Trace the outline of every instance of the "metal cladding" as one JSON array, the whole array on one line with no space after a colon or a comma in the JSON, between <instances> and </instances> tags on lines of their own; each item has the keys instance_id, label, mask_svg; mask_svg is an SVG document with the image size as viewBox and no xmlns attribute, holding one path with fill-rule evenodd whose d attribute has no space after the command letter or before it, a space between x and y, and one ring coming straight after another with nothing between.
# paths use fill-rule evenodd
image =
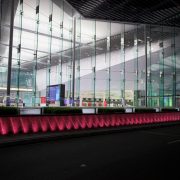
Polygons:
<instances>
[{"instance_id":1,"label":"metal cladding","mask_svg":"<svg viewBox=\"0 0 180 180\"><path fill-rule=\"evenodd\" d=\"M86 18L96 19L107 20L138 23L153 24L158 24L171 25L180 26L180 1L178 0L162 0L164 1L156 0L144 0L142 1L132 0L85 0L87 1L82 0L67 0L80 14Z\"/></svg>"}]
</instances>

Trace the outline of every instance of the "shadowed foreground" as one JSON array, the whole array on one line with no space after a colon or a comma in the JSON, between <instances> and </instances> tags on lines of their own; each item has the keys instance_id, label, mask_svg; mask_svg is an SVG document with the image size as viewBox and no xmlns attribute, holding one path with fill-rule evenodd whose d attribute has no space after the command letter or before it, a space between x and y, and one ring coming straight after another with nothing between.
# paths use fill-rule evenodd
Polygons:
<instances>
[{"instance_id":1,"label":"shadowed foreground","mask_svg":"<svg viewBox=\"0 0 180 180\"><path fill-rule=\"evenodd\" d=\"M144 130L139 130L131 132L123 132L111 134L77 138L67 139L59 139L51 141L32 144L20 145L9 147L4 147L0 148L0 179L37 179L39 180L52 179L66 180L71 179L80 179L87 180L96 179L101 180L108 179L106 180L115 179L140 179L144 180L161 179L169 178L170 179L180 179L180 175L179 171L180 165L180 125L176 126Z\"/></svg>"}]
</instances>

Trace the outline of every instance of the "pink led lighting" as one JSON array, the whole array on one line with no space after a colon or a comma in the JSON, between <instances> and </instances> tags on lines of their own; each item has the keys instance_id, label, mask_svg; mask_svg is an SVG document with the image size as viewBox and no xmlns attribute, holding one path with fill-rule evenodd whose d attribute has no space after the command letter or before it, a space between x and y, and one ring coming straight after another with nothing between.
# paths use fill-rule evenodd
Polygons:
<instances>
[{"instance_id":1,"label":"pink led lighting","mask_svg":"<svg viewBox=\"0 0 180 180\"><path fill-rule=\"evenodd\" d=\"M57 125L56 121L57 117L55 116L51 116L47 117L47 120L49 124L50 130L51 131L56 131L57 129Z\"/></svg>"},{"instance_id":2,"label":"pink led lighting","mask_svg":"<svg viewBox=\"0 0 180 180\"><path fill-rule=\"evenodd\" d=\"M87 125L86 124L86 118L83 114L82 116L79 116L79 120L80 126L82 129L85 129Z\"/></svg>"},{"instance_id":3,"label":"pink led lighting","mask_svg":"<svg viewBox=\"0 0 180 180\"><path fill-rule=\"evenodd\" d=\"M98 115L82 115L54 116L30 116L4 117L0 117L0 135L14 134L25 133L34 133L52 131L59 131L78 130L87 128L88 129L96 128L124 126L146 124L164 122L168 122L179 121L180 119L180 112L175 112L177 113L151 113L143 114L145 113L133 114L134 113L128 114L116 114L108 115L110 114Z\"/></svg>"},{"instance_id":4,"label":"pink led lighting","mask_svg":"<svg viewBox=\"0 0 180 180\"><path fill-rule=\"evenodd\" d=\"M40 128L40 124L39 126L40 122L38 121L40 121L39 117L32 117L28 120L31 122L31 129L33 133L35 133L39 132Z\"/></svg>"}]
</instances>

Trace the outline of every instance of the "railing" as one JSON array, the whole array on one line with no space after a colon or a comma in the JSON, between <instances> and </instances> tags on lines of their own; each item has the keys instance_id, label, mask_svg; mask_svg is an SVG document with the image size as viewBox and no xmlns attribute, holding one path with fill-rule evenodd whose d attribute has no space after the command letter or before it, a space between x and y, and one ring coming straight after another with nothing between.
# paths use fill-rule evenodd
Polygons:
<instances>
[{"instance_id":1,"label":"railing","mask_svg":"<svg viewBox=\"0 0 180 180\"><path fill-rule=\"evenodd\" d=\"M15 116L9 117L3 116L5 117L0 117L0 135L16 134L20 134L35 133L42 132L67 131L73 130L92 129L114 127L128 126L148 124L169 122L180 121L180 112L165 112L163 113L135 113L113 114L93 114L71 115L63 115L59 116L55 115L47 116L43 115Z\"/></svg>"}]
</instances>

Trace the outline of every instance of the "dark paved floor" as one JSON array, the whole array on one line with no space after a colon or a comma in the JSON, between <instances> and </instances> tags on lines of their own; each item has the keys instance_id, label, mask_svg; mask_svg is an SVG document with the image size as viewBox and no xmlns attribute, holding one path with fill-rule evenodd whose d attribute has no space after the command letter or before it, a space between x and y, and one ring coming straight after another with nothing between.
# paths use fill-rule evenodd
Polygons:
<instances>
[{"instance_id":1,"label":"dark paved floor","mask_svg":"<svg viewBox=\"0 0 180 180\"><path fill-rule=\"evenodd\" d=\"M52 180L56 179L61 180L105 180L120 179L124 180L128 179L139 180L157 180L161 179L180 180L180 125L176 126L159 128L153 129L141 130L94 136L68 139L62 139L39 143L13 146L11 147L4 147L0 148L0 179L4 180L11 179L25 180L29 179L34 180Z\"/></svg>"}]
</instances>

